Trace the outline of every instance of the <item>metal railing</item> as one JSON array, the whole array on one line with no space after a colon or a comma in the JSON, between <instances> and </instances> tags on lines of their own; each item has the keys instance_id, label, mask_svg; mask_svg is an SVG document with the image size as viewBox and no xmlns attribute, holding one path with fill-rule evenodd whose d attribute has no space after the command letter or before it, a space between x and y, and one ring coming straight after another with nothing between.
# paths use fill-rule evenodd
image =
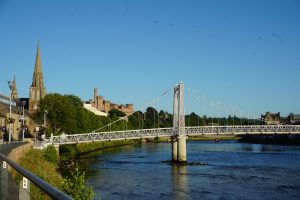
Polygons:
<instances>
[{"instance_id":1,"label":"metal railing","mask_svg":"<svg viewBox=\"0 0 300 200\"><path fill-rule=\"evenodd\" d=\"M151 129L129 130L121 131L101 132L95 133L73 134L69 135L65 134L58 136L52 136L48 142L56 145L63 144L67 144L98 141L115 140L134 139L160 137L169 137L176 133L173 128L158 128L156 129ZM246 125L244 126L205 126L189 127L185 127L185 132L188 136L201 135L232 134L236 135L247 134L271 134L275 133L280 134L300 134L300 125Z\"/></svg>"},{"instance_id":2,"label":"metal railing","mask_svg":"<svg viewBox=\"0 0 300 200\"><path fill-rule=\"evenodd\" d=\"M66 194L44 181L44 180L33 174L5 156L6 155L0 154L0 160L2 160L1 171L1 199L5 200L6 199L8 198L7 189L8 191L7 173L8 175L8 165L19 173L23 176L23 178L21 186L25 190L29 191L30 183L31 182L32 183L39 188L42 192L46 194L50 197L54 199L65 200L71 200L72 198ZM18 195L24 195L19 199L30 199L29 194L24 193Z\"/></svg>"}]
</instances>

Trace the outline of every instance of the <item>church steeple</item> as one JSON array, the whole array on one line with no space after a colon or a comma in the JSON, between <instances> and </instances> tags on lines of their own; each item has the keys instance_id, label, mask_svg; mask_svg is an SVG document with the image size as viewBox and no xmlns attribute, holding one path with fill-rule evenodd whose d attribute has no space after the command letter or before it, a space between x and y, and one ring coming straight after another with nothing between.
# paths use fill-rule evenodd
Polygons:
<instances>
[{"instance_id":1,"label":"church steeple","mask_svg":"<svg viewBox=\"0 0 300 200\"><path fill-rule=\"evenodd\" d=\"M29 101L29 111L32 112L36 111L38 108L38 104L41 98L42 99L46 94L46 90L44 86L44 82L43 77L41 60L40 51L40 45L39 41L38 41L36 57L32 83L30 88Z\"/></svg>"},{"instance_id":2,"label":"church steeple","mask_svg":"<svg viewBox=\"0 0 300 200\"><path fill-rule=\"evenodd\" d=\"M17 99L18 98L18 94L16 84L16 76L14 76L14 81L13 79L12 83L11 98L13 99Z\"/></svg>"},{"instance_id":3,"label":"church steeple","mask_svg":"<svg viewBox=\"0 0 300 200\"><path fill-rule=\"evenodd\" d=\"M32 86L39 87L44 87L43 77L42 68L40 52L40 45L39 41L38 41L36 57L35 66L33 77Z\"/></svg>"}]
</instances>

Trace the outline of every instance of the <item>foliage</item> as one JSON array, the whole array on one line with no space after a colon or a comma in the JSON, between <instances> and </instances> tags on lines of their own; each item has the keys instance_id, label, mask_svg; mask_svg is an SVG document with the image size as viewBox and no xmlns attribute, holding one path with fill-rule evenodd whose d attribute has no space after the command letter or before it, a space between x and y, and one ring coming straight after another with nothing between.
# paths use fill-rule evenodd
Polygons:
<instances>
[{"instance_id":1,"label":"foliage","mask_svg":"<svg viewBox=\"0 0 300 200\"><path fill-rule=\"evenodd\" d=\"M50 184L57 188L59 188L60 185L63 179L59 173L56 170L57 165L53 163L51 163L44 159L44 155L42 151L34 149L31 149L30 151L25 154L25 156L22 156L19 161L20 165L22 166L34 174L35 174L46 181ZM33 199L47 199L47 198L34 184L30 184L31 189L30 187L31 194Z\"/></svg>"},{"instance_id":2,"label":"foliage","mask_svg":"<svg viewBox=\"0 0 300 200\"><path fill-rule=\"evenodd\" d=\"M49 162L53 163L57 163L59 159L58 154L54 146L52 145L48 145L50 146L46 146L48 147L44 150L43 155L46 161L47 160Z\"/></svg>"},{"instance_id":3,"label":"foliage","mask_svg":"<svg viewBox=\"0 0 300 200\"><path fill-rule=\"evenodd\" d=\"M127 115L123 112L115 109L112 110L111 109L108 113L109 118L113 120L117 120L118 118L126 116Z\"/></svg>"},{"instance_id":4,"label":"foliage","mask_svg":"<svg viewBox=\"0 0 300 200\"><path fill-rule=\"evenodd\" d=\"M148 107L146 110L144 118L145 118L144 128L150 129L151 128L158 128L159 124L159 120L158 113L156 109L152 107Z\"/></svg>"},{"instance_id":5,"label":"foliage","mask_svg":"<svg viewBox=\"0 0 300 200\"><path fill-rule=\"evenodd\" d=\"M82 143L76 144L76 152L79 154L83 153L90 152L101 149L106 148L120 146L125 145L138 143L140 141L136 140L118 140L120 141L115 140L113 141L102 141L90 143Z\"/></svg>"},{"instance_id":6,"label":"foliage","mask_svg":"<svg viewBox=\"0 0 300 200\"><path fill-rule=\"evenodd\" d=\"M72 172L70 176L64 179L61 186L64 192L67 194L71 196L76 200L88 200L93 199L94 195L92 188L85 185L85 173L80 171L78 167L77 166L73 172Z\"/></svg>"},{"instance_id":7,"label":"foliage","mask_svg":"<svg viewBox=\"0 0 300 200\"><path fill-rule=\"evenodd\" d=\"M73 158L76 156L76 150L75 145L69 144L65 144L67 145L60 145L59 148L60 156L61 160Z\"/></svg>"},{"instance_id":8,"label":"foliage","mask_svg":"<svg viewBox=\"0 0 300 200\"><path fill-rule=\"evenodd\" d=\"M47 94L40 102L40 108L36 114L34 119L38 122L41 122L43 119L44 111L47 110L47 120L48 128L50 128L51 133L57 135L63 132L70 134L89 132L98 128L105 125L107 119L100 118L93 113L83 108L80 98L73 95L62 95L55 93L51 94Z\"/></svg>"}]
</instances>

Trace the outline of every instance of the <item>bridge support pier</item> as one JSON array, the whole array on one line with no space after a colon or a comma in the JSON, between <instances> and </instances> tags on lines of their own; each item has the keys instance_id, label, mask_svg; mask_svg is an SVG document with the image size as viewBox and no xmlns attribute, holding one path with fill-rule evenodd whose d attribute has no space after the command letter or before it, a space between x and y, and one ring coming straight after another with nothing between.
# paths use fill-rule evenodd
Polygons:
<instances>
[{"instance_id":1,"label":"bridge support pier","mask_svg":"<svg viewBox=\"0 0 300 200\"><path fill-rule=\"evenodd\" d=\"M186 139L187 137L183 135L178 137L174 136L171 138L172 148L172 162L177 163L185 163L187 162L186 149Z\"/></svg>"},{"instance_id":2,"label":"bridge support pier","mask_svg":"<svg viewBox=\"0 0 300 200\"><path fill-rule=\"evenodd\" d=\"M178 150L177 155L178 153L177 158L178 156L177 161L177 162L184 163L188 162L187 161L186 150L186 139L187 137L183 135L181 136L180 136L176 139L178 139Z\"/></svg>"},{"instance_id":3,"label":"bridge support pier","mask_svg":"<svg viewBox=\"0 0 300 200\"><path fill-rule=\"evenodd\" d=\"M177 162L178 158L178 141L177 137L173 136L171 137L172 149L172 162Z\"/></svg>"},{"instance_id":4,"label":"bridge support pier","mask_svg":"<svg viewBox=\"0 0 300 200\"><path fill-rule=\"evenodd\" d=\"M172 138L172 161L181 164L186 164L187 160L186 151L186 138L187 138L185 130L185 125L184 104L184 86L183 82L180 82L180 84L175 86L174 88L173 107L173 130L174 130L171 140Z\"/></svg>"}]
</instances>

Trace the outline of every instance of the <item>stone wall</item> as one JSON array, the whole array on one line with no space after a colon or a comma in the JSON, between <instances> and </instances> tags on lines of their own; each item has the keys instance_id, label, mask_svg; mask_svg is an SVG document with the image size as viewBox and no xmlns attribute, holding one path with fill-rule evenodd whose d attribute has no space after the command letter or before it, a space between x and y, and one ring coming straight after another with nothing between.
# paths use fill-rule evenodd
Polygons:
<instances>
[{"instance_id":1,"label":"stone wall","mask_svg":"<svg viewBox=\"0 0 300 200\"><path fill-rule=\"evenodd\" d=\"M12 150L7 157L12 160L18 163L19 159L27 153L31 148L33 144L31 140L27 140L30 142L28 143L27 143Z\"/></svg>"}]
</instances>

